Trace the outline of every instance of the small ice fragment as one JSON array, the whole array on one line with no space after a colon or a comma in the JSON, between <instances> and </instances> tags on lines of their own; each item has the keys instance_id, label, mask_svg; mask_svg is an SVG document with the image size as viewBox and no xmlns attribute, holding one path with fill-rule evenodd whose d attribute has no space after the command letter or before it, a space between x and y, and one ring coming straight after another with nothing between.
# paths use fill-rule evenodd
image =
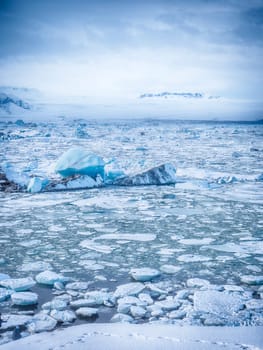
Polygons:
<instances>
[{"instance_id":1,"label":"small ice fragment","mask_svg":"<svg viewBox=\"0 0 263 350\"><path fill-rule=\"evenodd\" d=\"M35 261L37 262L31 262L22 264L22 265L19 269L20 271L27 272L31 271L35 272L42 271L49 269L51 269L51 267L50 263L39 261Z\"/></svg>"},{"instance_id":2,"label":"small ice fragment","mask_svg":"<svg viewBox=\"0 0 263 350\"><path fill-rule=\"evenodd\" d=\"M241 281L244 283L251 285L259 285L263 284L263 276L256 276L248 275L245 275L241 276Z\"/></svg>"},{"instance_id":3,"label":"small ice fragment","mask_svg":"<svg viewBox=\"0 0 263 350\"><path fill-rule=\"evenodd\" d=\"M76 317L75 313L71 310L60 311L56 310L52 310L50 314L51 318L52 317L59 322L66 323L70 322L71 324L76 318Z\"/></svg>"},{"instance_id":4,"label":"small ice fragment","mask_svg":"<svg viewBox=\"0 0 263 350\"><path fill-rule=\"evenodd\" d=\"M33 317L27 325L27 328L30 333L35 333L49 331L53 330L56 326L57 325L57 321L54 318L47 315L43 313L39 313Z\"/></svg>"},{"instance_id":5,"label":"small ice fragment","mask_svg":"<svg viewBox=\"0 0 263 350\"><path fill-rule=\"evenodd\" d=\"M98 309L89 307L82 307L76 310L76 312L77 316L86 318L86 317L88 318L94 316L98 314Z\"/></svg>"},{"instance_id":6,"label":"small ice fragment","mask_svg":"<svg viewBox=\"0 0 263 350\"><path fill-rule=\"evenodd\" d=\"M210 286L210 282L206 280L198 278L190 278L192 279L188 279L186 283L189 288L204 287L208 287Z\"/></svg>"},{"instance_id":7,"label":"small ice fragment","mask_svg":"<svg viewBox=\"0 0 263 350\"><path fill-rule=\"evenodd\" d=\"M18 293L13 293L11 296L11 298L13 305L25 306L28 305L33 305L38 303L38 296L36 293L28 292L16 292Z\"/></svg>"},{"instance_id":8,"label":"small ice fragment","mask_svg":"<svg viewBox=\"0 0 263 350\"><path fill-rule=\"evenodd\" d=\"M29 290L32 287L37 283L30 277L26 278L22 278L1 280L0 285L6 288L12 289L15 291L20 292Z\"/></svg>"},{"instance_id":9,"label":"small ice fragment","mask_svg":"<svg viewBox=\"0 0 263 350\"><path fill-rule=\"evenodd\" d=\"M134 282L136 283L131 283L125 284L118 286L113 296L117 298L123 297L126 296L135 296L139 294L145 287L142 283L138 282Z\"/></svg>"},{"instance_id":10,"label":"small ice fragment","mask_svg":"<svg viewBox=\"0 0 263 350\"><path fill-rule=\"evenodd\" d=\"M90 282L71 282L73 283L68 283L66 286L67 291L68 289L80 291L87 290L90 284Z\"/></svg>"},{"instance_id":11,"label":"small ice fragment","mask_svg":"<svg viewBox=\"0 0 263 350\"><path fill-rule=\"evenodd\" d=\"M155 269L146 267L146 268L131 269L130 273L134 280L141 282L150 281L155 278L159 276L160 276L160 271L159 271Z\"/></svg>"},{"instance_id":12,"label":"small ice fragment","mask_svg":"<svg viewBox=\"0 0 263 350\"><path fill-rule=\"evenodd\" d=\"M132 305L130 308L130 312L133 317L136 318L141 318L145 316L146 312L146 311L143 307L139 306Z\"/></svg>"},{"instance_id":13,"label":"small ice fragment","mask_svg":"<svg viewBox=\"0 0 263 350\"><path fill-rule=\"evenodd\" d=\"M53 309L61 311L66 309L68 304L68 302L64 300L56 299L55 299L50 302L48 302L42 305L42 309L47 310L53 310Z\"/></svg>"},{"instance_id":14,"label":"small ice fragment","mask_svg":"<svg viewBox=\"0 0 263 350\"><path fill-rule=\"evenodd\" d=\"M131 323L133 322L133 318L130 316L125 314L119 313L115 314L111 319L110 322L115 323Z\"/></svg>"},{"instance_id":15,"label":"small ice fragment","mask_svg":"<svg viewBox=\"0 0 263 350\"><path fill-rule=\"evenodd\" d=\"M41 284L52 285L54 285L55 282L63 282L67 281L67 278L63 276L52 271L47 270L40 273L36 276L36 281Z\"/></svg>"},{"instance_id":16,"label":"small ice fragment","mask_svg":"<svg viewBox=\"0 0 263 350\"><path fill-rule=\"evenodd\" d=\"M160 268L160 269L163 273L170 274L174 274L181 270L181 267L175 266L176 265L172 265L166 264L168 265L162 265Z\"/></svg>"},{"instance_id":17,"label":"small ice fragment","mask_svg":"<svg viewBox=\"0 0 263 350\"><path fill-rule=\"evenodd\" d=\"M94 305L101 305L110 300L111 294L106 292L100 291L90 291L85 294L85 298L89 301L94 303Z\"/></svg>"}]
</instances>

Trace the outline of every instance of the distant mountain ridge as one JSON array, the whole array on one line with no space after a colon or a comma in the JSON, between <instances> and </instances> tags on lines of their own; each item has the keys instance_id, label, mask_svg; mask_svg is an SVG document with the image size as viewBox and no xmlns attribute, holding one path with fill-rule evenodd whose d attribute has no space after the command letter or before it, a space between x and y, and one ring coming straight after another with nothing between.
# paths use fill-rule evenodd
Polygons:
<instances>
[{"instance_id":1,"label":"distant mountain ridge","mask_svg":"<svg viewBox=\"0 0 263 350\"><path fill-rule=\"evenodd\" d=\"M160 93L145 93L139 96L140 99L144 98L161 97L167 97L172 96L188 98L203 98L205 94L198 92L193 93L189 92L162 92Z\"/></svg>"},{"instance_id":2,"label":"distant mountain ridge","mask_svg":"<svg viewBox=\"0 0 263 350\"><path fill-rule=\"evenodd\" d=\"M31 109L31 105L25 101L13 95L8 95L5 93L0 92L0 108L7 112L8 113L12 113L12 108L13 106L18 107L25 110L29 110Z\"/></svg>"}]
</instances>

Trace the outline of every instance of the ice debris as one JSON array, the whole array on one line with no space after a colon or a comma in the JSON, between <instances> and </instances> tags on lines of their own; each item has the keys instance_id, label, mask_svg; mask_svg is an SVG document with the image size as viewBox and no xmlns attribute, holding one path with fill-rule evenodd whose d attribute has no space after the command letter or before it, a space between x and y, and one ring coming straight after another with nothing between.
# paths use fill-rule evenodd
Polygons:
<instances>
[{"instance_id":1,"label":"ice debris","mask_svg":"<svg viewBox=\"0 0 263 350\"><path fill-rule=\"evenodd\" d=\"M13 293L11 296L11 298L13 305L25 306L28 305L34 305L38 303L38 296L36 293L30 292L16 292L18 293Z\"/></svg>"},{"instance_id":2,"label":"ice debris","mask_svg":"<svg viewBox=\"0 0 263 350\"><path fill-rule=\"evenodd\" d=\"M136 175L123 177L114 181L114 185L124 186L128 186L151 185L167 185L176 183L176 169L171 163L166 163L159 166L157 166L146 171Z\"/></svg>"},{"instance_id":3,"label":"ice debris","mask_svg":"<svg viewBox=\"0 0 263 350\"><path fill-rule=\"evenodd\" d=\"M94 188L103 186L103 181L99 174L95 179L87 175L76 175L74 176L68 177L62 180L56 180L50 181L50 183L45 187L45 191L59 191L80 189L89 188Z\"/></svg>"},{"instance_id":4,"label":"ice debris","mask_svg":"<svg viewBox=\"0 0 263 350\"><path fill-rule=\"evenodd\" d=\"M61 175L62 177L66 177L76 175L87 175L95 179L99 175L104 179L104 167L105 163L101 157L94 154L90 154L84 149L80 147L73 147L67 151L59 158L55 168L55 171Z\"/></svg>"},{"instance_id":5,"label":"ice debris","mask_svg":"<svg viewBox=\"0 0 263 350\"><path fill-rule=\"evenodd\" d=\"M152 268L139 268L137 269L132 269L130 272L131 275L134 280L141 282L151 281L153 279L159 276L160 276L160 271L157 270Z\"/></svg>"},{"instance_id":6,"label":"ice debris","mask_svg":"<svg viewBox=\"0 0 263 350\"><path fill-rule=\"evenodd\" d=\"M115 314L111 319L110 322L115 323L132 323L134 321L132 317L128 315L120 313Z\"/></svg>"},{"instance_id":7,"label":"ice debris","mask_svg":"<svg viewBox=\"0 0 263 350\"><path fill-rule=\"evenodd\" d=\"M59 310L52 310L50 314L50 316L59 322L66 323L72 323L76 318L76 317L75 313L71 310L57 311Z\"/></svg>"},{"instance_id":8,"label":"ice debris","mask_svg":"<svg viewBox=\"0 0 263 350\"><path fill-rule=\"evenodd\" d=\"M10 295L10 291L5 288L1 288L0 286L0 302L1 302L7 299L7 297L8 299Z\"/></svg>"}]
</instances>

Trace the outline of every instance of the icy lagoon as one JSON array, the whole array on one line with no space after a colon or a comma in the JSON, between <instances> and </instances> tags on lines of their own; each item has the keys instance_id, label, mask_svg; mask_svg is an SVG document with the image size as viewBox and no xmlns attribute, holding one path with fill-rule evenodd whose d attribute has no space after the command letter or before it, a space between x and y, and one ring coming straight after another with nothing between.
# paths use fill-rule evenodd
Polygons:
<instances>
[{"instance_id":1,"label":"icy lagoon","mask_svg":"<svg viewBox=\"0 0 263 350\"><path fill-rule=\"evenodd\" d=\"M106 163L114 163L127 174L135 174L163 163L173 163L177 169L177 181L175 185L163 186L108 186L101 188L72 191L48 192L32 194L23 192L0 192L1 209L0 264L0 273L7 274L13 279L33 277L34 281L41 271L51 270L61 275L64 279L48 286L37 283L25 289L38 294L38 304L29 306L16 305L20 291L14 292L14 286L3 285L0 289L0 310L3 322L0 331L2 343L11 339L15 325L21 325L22 336L37 330L39 314L46 326L50 325L51 329L63 325L93 322L97 323L106 322L155 323L182 325L217 326L263 325L263 273L262 269L263 257L262 229L263 225L263 184L262 180L263 158L263 124L171 122L160 121L112 122L93 122L61 118L55 122L43 123L2 122L0 126L1 164L9 163L26 176L56 177L54 169L60 155L72 147L80 146L102 157Z\"/></svg>"}]
</instances>

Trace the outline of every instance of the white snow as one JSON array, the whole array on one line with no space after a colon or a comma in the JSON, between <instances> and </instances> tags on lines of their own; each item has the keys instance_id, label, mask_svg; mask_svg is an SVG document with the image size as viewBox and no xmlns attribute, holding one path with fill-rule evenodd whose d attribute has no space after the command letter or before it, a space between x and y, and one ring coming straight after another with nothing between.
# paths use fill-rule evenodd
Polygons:
<instances>
[{"instance_id":1,"label":"white snow","mask_svg":"<svg viewBox=\"0 0 263 350\"><path fill-rule=\"evenodd\" d=\"M54 349L62 348L65 350L95 350L101 349L114 350L120 349L131 350L137 349L144 350L155 350L159 349L174 350L220 350L223 348L227 350L240 350L245 349L254 350L258 350L262 349L263 343L263 327L180 327L172 325L132 325L127 323L123 324L86 324L57 330L51 333L36 334L1 346L6 350L33 350L37 349L42 350L46 350L50 349L51 343ZM118 315L118 319L131 323L133 319L127 315Z\"/></svg>"}]
</instances>

